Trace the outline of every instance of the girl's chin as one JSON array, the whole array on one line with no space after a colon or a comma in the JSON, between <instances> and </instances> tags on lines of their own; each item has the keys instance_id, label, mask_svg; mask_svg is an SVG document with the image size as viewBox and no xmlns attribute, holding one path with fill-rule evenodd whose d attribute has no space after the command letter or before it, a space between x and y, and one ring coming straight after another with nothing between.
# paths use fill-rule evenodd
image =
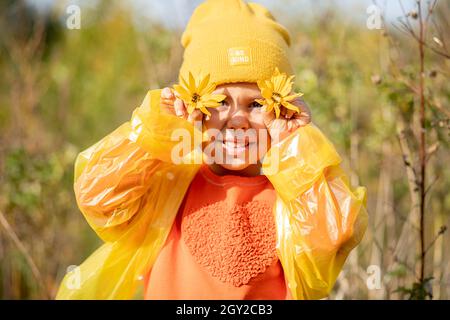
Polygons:
<instances>
[{"instance_id":1,"label":"girl's chin","mask_svg":"<svg viewBox=\"0 0 450 320\"><path fill-rule=\"evenodd\" d=\"M215 170L212 170L219 174L223 175L224 174L230 174L250 177L254 176L258 176L262 174L261 172L261 168L259 164L250 164L246 163L248 164L235 165L237 164L229 165L231 164L218 164L214 165L217 166Z\"/></svg>"},{"instance_id":2,"label":"girl's chin","mask_svg":"<svg viewBox=\"0 0 450 320\"><path fill-rule=\"evenodd\" d=\"M228 164L228 163L226 164L220 164L221 167L227 170L237 171L244 170L250 166L252 164L246 163L232 163Z\"/></svg>"}]
</instances>

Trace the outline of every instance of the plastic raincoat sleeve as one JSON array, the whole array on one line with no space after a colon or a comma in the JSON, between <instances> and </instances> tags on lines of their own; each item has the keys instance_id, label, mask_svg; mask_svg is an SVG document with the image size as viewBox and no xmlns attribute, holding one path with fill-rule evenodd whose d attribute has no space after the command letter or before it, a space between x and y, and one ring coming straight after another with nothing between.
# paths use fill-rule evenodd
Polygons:
<instances>
[{"instance_id":1,"label":"plastic raincoat sleeve","mask_svg":"<svg viewBox=\"0 0 450 320\"><path fill-rule=\"evenodd\" d=\"M341 159L333 146L316 126L312 123L298 129L288 137L277 144L273 145L264 159L263 170L275 188L278 196L274 210L277 224L277 248L287 282L293 299L318 299L326 297L332 288L350 251L360 242L367 227L366 190L363 186L352 190L346 175L340 166Z\"/></svg>"},{"instance_id":2,"label":"plastic raincoat sleeve","mask_svg":"<svg viewBox=\"0 0 450 320\"><path fill-rule=\"evenodd\" d=\"M174 165L171 160L171 150L177 142L172 139L173 130L184 129L193 136L193 126L184 120L159 111L160 89L148 92L141 106L134 111L130 121L125 123L97 143L79 154L75 163L74 189L78 206L89 224L105 243L77 268L67 274L61 283L56 299L132 299L143 276L151 264L167 236L185 192L198 167L194 165Z\"/></svg>"}]
</instances>

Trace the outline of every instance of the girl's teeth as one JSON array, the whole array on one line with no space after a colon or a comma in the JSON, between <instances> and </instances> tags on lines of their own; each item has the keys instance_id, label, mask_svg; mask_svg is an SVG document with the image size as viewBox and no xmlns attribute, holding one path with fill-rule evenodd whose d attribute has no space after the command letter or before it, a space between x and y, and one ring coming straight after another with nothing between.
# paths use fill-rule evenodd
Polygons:
<instances>
[{"instance_id":1,"label":"girl's teeth","mask_svg":"<svg viewBox=\"0 0 450 320\"><path fill-rule=\"evenodd\" d=\"M244 143L236 143L228 141L226 142L225 143L225 144L227 147L234 148L246 147L246 144Z\"/></svg>"}]
</instances>

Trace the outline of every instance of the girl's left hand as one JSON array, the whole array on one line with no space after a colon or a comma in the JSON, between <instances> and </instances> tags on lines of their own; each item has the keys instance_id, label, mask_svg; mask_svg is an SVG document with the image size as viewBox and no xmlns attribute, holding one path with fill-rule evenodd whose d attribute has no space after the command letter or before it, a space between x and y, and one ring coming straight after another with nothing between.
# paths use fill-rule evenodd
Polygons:
<instances>
[{"instance_id":1,"label":"girl's left hand","mask_svg":"<svg viewBox=\"0 0 450 320\"><path fill-rule=\"evenodd\" d=\"M300 112L296 112L292 110L288 109L283 106L281 107L280 114L279 118L277 119L273 110L269 112L264 112L263 118L266 126L272 139L278 139L278 141L281 141L297 129L301 127L306 125L311 122L311 112L309 108L300 96L290 103L300 108Z\"/></svg>"}]
</instances>

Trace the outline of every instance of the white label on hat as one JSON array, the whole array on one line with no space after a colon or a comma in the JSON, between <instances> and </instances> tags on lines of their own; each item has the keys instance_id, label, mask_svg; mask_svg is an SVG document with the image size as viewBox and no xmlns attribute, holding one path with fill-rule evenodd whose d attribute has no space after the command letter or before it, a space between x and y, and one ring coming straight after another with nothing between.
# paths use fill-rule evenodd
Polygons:
<instances>
[{"instance_id":1,"label":"white label on hat","mask_svg":"<svg viewBox=\"0 0 450 320\"><path fill-rule=\"evenodd\" d=\"M229 63L231 66L240 65L249 65L251 62L251 48L249 47L234 47L228 49L228 53Z\"/></svg>"}]
</instances>

